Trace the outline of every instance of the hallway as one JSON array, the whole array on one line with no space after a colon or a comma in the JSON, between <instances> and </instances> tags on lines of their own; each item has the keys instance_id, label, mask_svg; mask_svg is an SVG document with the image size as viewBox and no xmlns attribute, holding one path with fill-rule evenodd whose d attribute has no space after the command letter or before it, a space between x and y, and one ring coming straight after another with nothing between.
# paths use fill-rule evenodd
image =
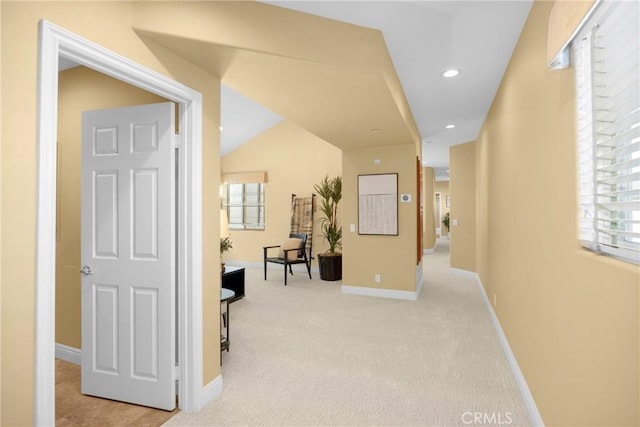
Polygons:
<instances>
[{"instance_id":1,"label":"hallway","mask_svg":"<svg viewBox=\"0 0 640 427\"><path fill-rule=\"evenodd\" d=\"M301 274L294 274L285 288L280 275L273 275L264 281L262 268L246 267L246 296L231 306L232 344L229 352L224 352L222 370L224 389L222 395L198 413L178 413L166 425L185 426L219 425L240 426L284 425L296 426L355 425L441 426L464 425L478 413L496 418L489 425L508 422L520 426L530 425L527 410L503 351L476 281L449 269L449 240L439 239L435 253L425 255L423 289L417 301L411 301L343 294L340 282L320 281L315 274L312 281Z\"/></svg>"}]
</instances>

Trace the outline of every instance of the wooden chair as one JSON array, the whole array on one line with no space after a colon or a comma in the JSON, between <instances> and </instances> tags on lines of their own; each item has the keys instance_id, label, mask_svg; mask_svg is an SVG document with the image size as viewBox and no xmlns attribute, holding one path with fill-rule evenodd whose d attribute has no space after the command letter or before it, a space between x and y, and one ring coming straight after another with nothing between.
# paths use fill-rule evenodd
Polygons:
<instances>
[{"instance_id":1,"label":"wooden chair","mask_svg":"<svg viewBox=\"0 0 640 427\"><path fill-rule=\"evenodd\" d=\"M269 262L284 265L284 285L287 286L287 268L292 276L293 274L291 265L296 264L305 264L308 272L309 278L312 279L311 272L311 247L309 250L309 254L307 254L306 246L307 242L307 234L290 233L288 240L281 245L263 247L264 265L264 279L267 280L267 263ZM269 249L280 248L280 252L277 257L268 256ZM299 245L297 241L291 239L299 239Z\"/></svg>"}]
</instances>

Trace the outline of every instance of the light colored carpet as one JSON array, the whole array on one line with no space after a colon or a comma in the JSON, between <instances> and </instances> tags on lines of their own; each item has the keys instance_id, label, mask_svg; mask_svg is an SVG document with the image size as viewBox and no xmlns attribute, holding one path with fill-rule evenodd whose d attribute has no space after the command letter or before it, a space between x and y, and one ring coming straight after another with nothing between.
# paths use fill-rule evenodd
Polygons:
<instances>
[{"instance_id":1,"label":"light colored carpet","mask_svg":"<svg viewBox=\"0 0 640 427\"><path fill-rule=\"evenodd\" d=\"M281 271L269 271L269 281L263 281L261 268L246 269L246 297L231 305L231 350L222 354L224 390L220 397L198 413L180 413L164 424L172 426L203 425L256 426L331 426L450 426L471 424L476 413L483 414L481 425L530 425L526 409L497 337L478 287L474 280L449 272L448 240L440 239L435 253L424 257L424 286L418 301L405 301L341 294L339 282L310 281L303 273L296 272L284 288Z\"/></svg>"}]
</instances>

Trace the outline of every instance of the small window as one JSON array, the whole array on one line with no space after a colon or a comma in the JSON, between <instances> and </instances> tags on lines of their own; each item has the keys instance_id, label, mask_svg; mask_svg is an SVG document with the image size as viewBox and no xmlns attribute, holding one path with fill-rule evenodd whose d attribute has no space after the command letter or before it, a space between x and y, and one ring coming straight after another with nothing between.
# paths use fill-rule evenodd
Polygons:
<instances>
[{"instance_id":1,"label":"small window","mask_svg":"<svg viewBox=\"0 0 640 427\"><path fill-rule=\"evenodd\" d=\"M226 183L222 185L221 195L222 207L227 210L230 229L241 229L262 230L265 228L264 195L265 183Z\"/></svg>"},{"instance_id":2,"label":"small window","mask_svg":"<svg viewBox=\"0 0 640 427\"><path fill-rule=\"evenodd\" d=\"M613 256L635 263L640 263L640 50L639 2L601 1L571 43L571 59L575 69L577 119L579 231L580 242L585 247L597 252Z\"/></svg>"}]
</instances>

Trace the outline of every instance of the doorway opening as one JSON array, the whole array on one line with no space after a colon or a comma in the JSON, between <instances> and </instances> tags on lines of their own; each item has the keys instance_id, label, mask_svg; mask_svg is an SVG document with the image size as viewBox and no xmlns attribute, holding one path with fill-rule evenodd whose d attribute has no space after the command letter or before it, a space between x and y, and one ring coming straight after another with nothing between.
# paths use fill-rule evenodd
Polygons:
<instances>
[{"instance_id":1,"label":"doorway opening","mask_svg":"<svg viewBox=\"0 0 640 427\"><path fill-rule=\"evenodd\" d=\"M115 402L98 400L78 393L107 397L169 410L175 406L174 361L178 362L178 354L167 350L168 344L177 347L178 329L166 327L166 322L180 307L165 303L177 295L177 280L171 279L176 263L172 256L178 236L169 230L175 230L178 216L169 214L173 209L153 209L153 201L178 204L173 194L178 178L172 169L180 170L170 159L173 145L176 114L169 114L172 105L163 98L85 67L61 63L58 84L58 158L56 262L56 358L80 365L84 359L83 375L77 376L75 367L56 360L56 421L80 423L88 414L99 424L123 424L140 423L147 417L162 419L153 409L129 408L125 411L114 411ZM95 329L113 322L104 316L111 310L90 303L104 301L106 288L125 295L135 291L130 301L137 314L137 322L128 314L131 310L118 310L117 321L132 326L114 330L112 339L102 339L90 344L99 337L89 332L93 309L103 314ZM158 322L156 339L149 344L162 350L156 355L151 347L148 354L136 340L136 351L126 350L129 339L117 340L143 324L155 325L152 319L142 320L147 314ZM122 130L132 126L138 130L135 140L129 140L128 132L117 132L118 137L97 139L102 145L108 140L111 144L95 146L104 153L92 153L93 132L80 131L97 126L98 135L108 135L118 121ZM136 226L121 216L128 212L129 198L122 194L136 195L137 208L148 207L151 218ZM105 375L104 354L115 353L108 343L117 342L117 348L132 356L107 358L121 367ZM135 379L123 374L130 363L145 371L145 393L133 392L140 386ZM159 221L157 227L149 227L143 234L135 233L137 258L121 233L155 223L154 218ZM156 181L160 185L147 186L138 184L135 191L126 191L129 173L139 181ZM102 369L90 368L86 363L92 354L103 360ZM106 190L111 197L121 209L109 209L109 203L100 197ZM139 305L144 298L156 300L159 310ZM103 200L95 216L88 200ZM137 262L135 269L146 271L132 280L130 268ZM118 390L106 391L108 382L119 382ZM116 177L117 186L103 186L109 177ZM148 143L143 151L129 152L135 148L142 149L145 139ZM97 167L97 173L95 183L90 170ZM146 209L137 209L134 217L139 217ZM157 130L146 135L141 129ZM92 270L90 275L81 274L82 270ZM115 223L116 234L108 232ZM119 389L130 389L125 396Z\"/></svg>"},{"instance_id":2,"label":"doorway opening","mask_svg":"<svg viewBox=\"0 0 640 427\"><path fill-rule=\"evenodd\" d=\"M39 425L53 425L55 420L55 309L56 220L57 166L58 60L64 58L175 102L180 106L180 129L184 130L182 142L183 154L180 158L179 220L178 259L177 268L180 308L178 345L181 364L178 389L181 409L188 412L199 410L202 406L202 310L201 306L202 284L202 173L201 169L202 147L202 98L201 94L181 84L43 20L39 26L38 153L36 248L35 366L34 379L34 424Z\"/></svg>"}]
</instances>

